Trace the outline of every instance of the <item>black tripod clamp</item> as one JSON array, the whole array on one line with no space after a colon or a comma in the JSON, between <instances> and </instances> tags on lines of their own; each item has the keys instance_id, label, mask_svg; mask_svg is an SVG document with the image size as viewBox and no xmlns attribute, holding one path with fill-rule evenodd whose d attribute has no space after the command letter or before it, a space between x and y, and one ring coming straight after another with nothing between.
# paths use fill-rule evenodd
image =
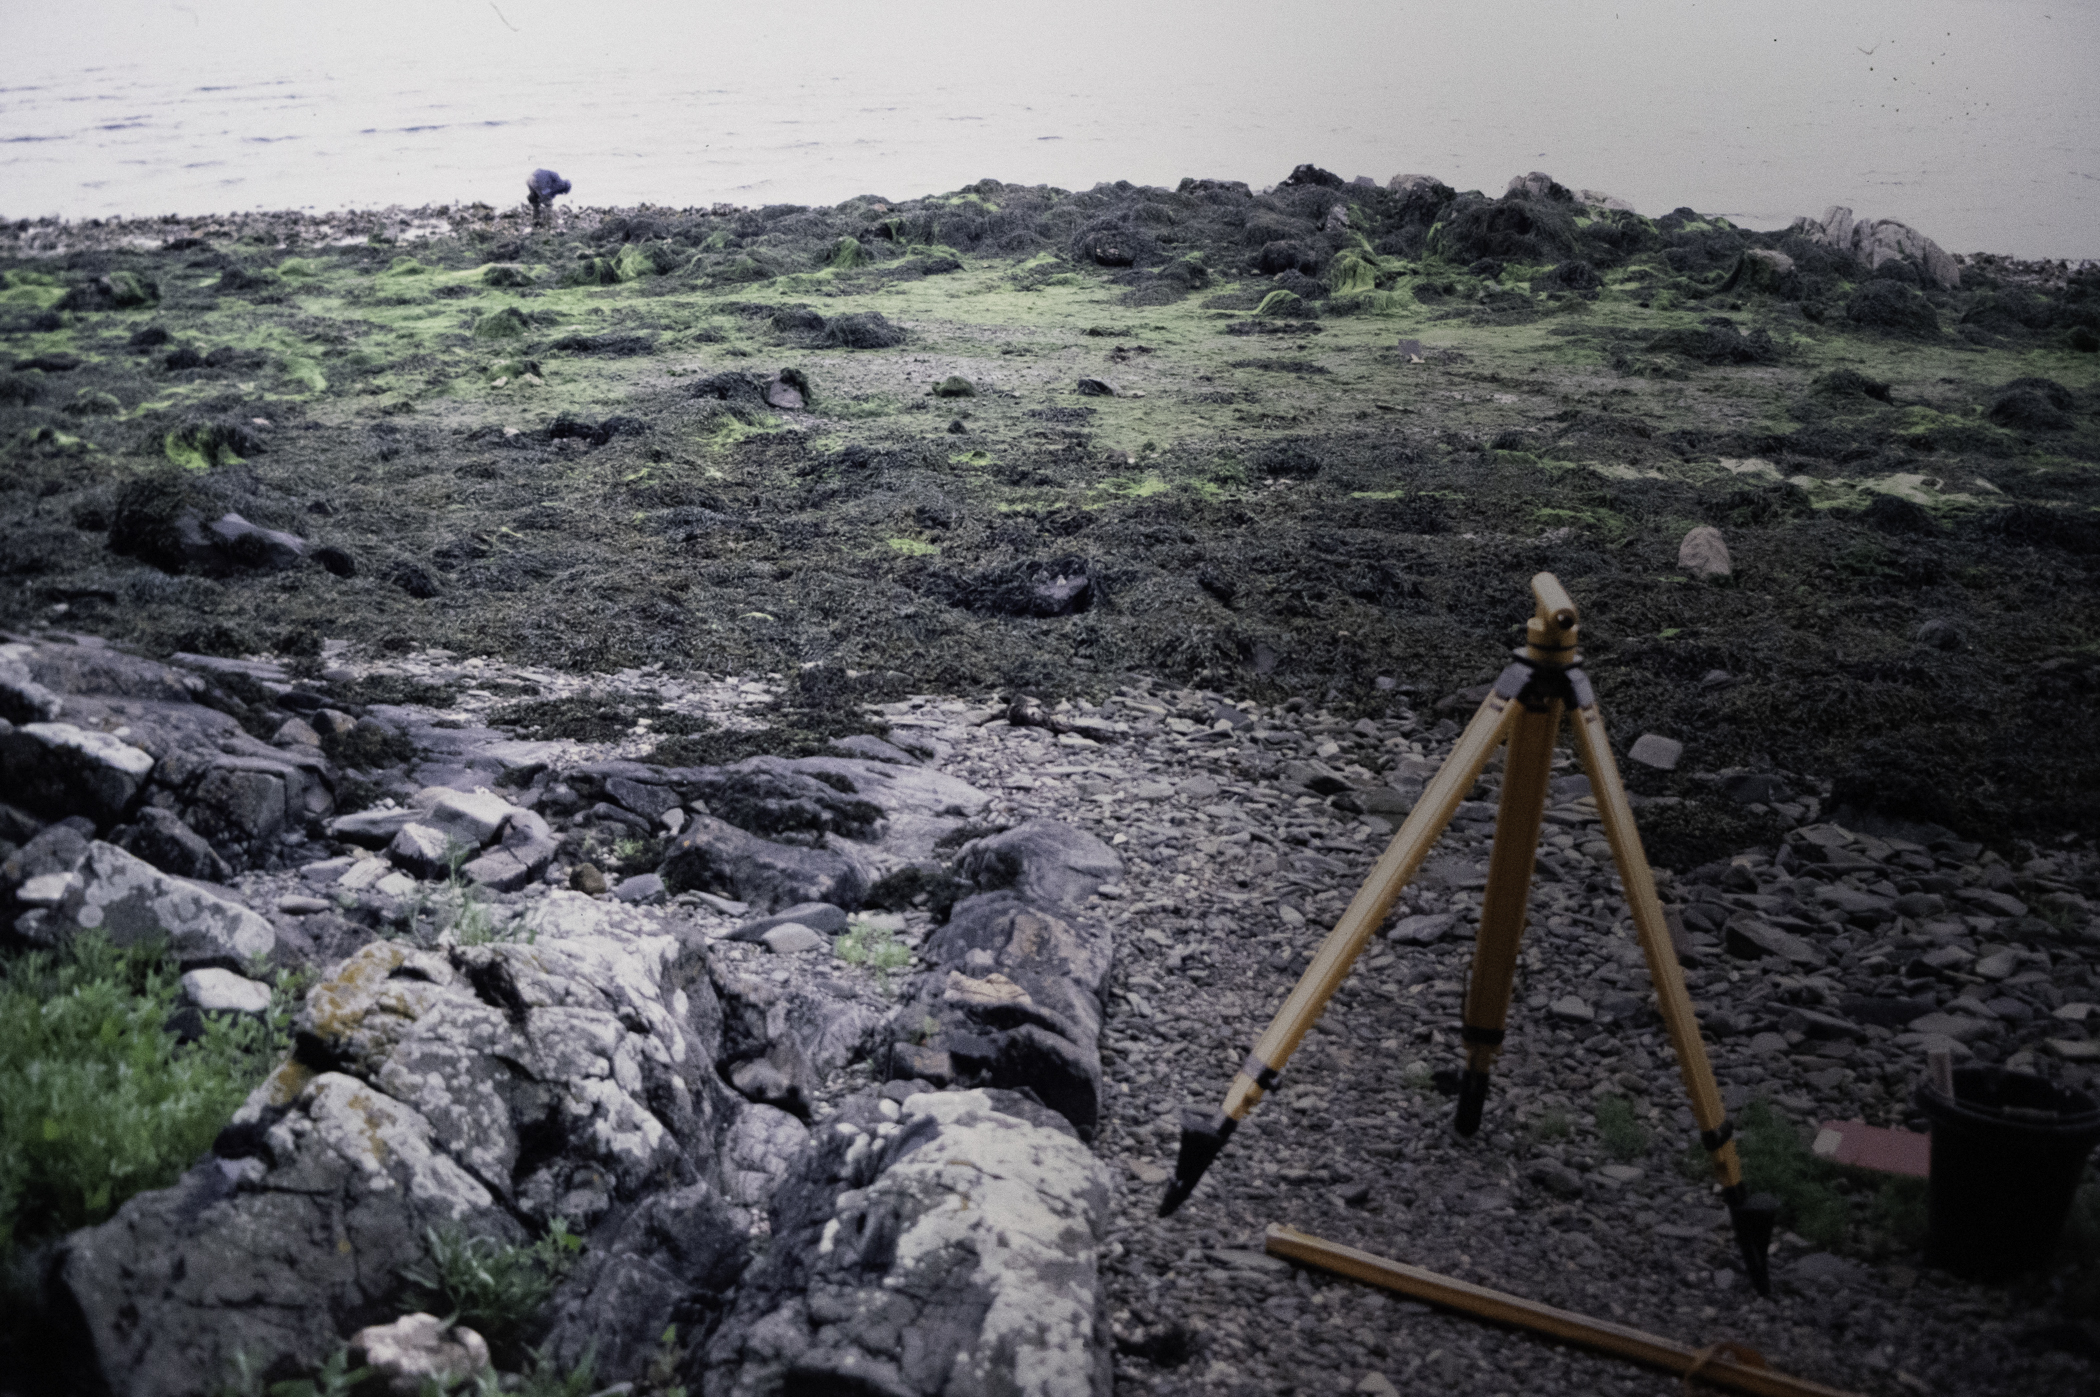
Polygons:
<instances>
[{"instance_id":1,"label":"black tripod clamp","mask_svg":"<svg viewBox=\"0 0 2100 1397\"><path fill-rule=\"evenodd\" d=\"M1569 709L1589 708L1595 704L1594 694L1579 653L1570 646L1559 651L1566 659L1547 658L1555 651L1535 643L1513 651L1514 660L1498 677L1493 686L1493 694L1507 702L1519 702L1530 712L1543 712L1554 699Z\"/></svg>"}]
</instances>

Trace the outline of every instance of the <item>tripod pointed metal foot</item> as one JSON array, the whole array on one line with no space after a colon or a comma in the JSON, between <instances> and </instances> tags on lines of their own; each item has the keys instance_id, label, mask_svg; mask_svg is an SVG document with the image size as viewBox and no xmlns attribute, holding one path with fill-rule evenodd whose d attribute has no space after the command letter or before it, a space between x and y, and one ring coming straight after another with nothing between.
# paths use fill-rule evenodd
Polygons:
<instances>
[{"instance_id":1,"label":"tripod pointed metal foot","mask_svg":"<svg viewBox=\"0 0 2100 1397\"><path fill-rule=\"evenodd\" d=\"M1465 1070L1461 1077L1454 1127L1459 1136L1470 1137L1476 1133L1481 1123L1490 1083L1490 1074L1485 1071Z\"/></svg>"},{"instance_id":2,"label":"tripod pointed metal foot","mask_svg":"<svg viewBox=\"0 0 2100 1397\"><path fill-rule=\"evenodd\" d=\"M1218 1156L1239 1122L1223 1113L1215 1115L1191 1109L1185 1110L1174 1176L1159 1206L1158 1215L1164 1217L1171 1215L1186 1201L1207 1170Z\"/></svg>"},{"instance_id":3,"label":"tripod pointed metal foot","mask_svg":"<svg viewBox=\"0 0 2100 1397\"><path fill-rule=\"evenodd\" d=\"M1770 1297L1769 1249L1775 1228L1779 1201L1770 1194L1748 1194L1746 1185L1739 1183L1723 1190L1723 1197L1728 1207L1732 1228L1751 1283L1760 1296Z\"/></svg>"}]
</instances>

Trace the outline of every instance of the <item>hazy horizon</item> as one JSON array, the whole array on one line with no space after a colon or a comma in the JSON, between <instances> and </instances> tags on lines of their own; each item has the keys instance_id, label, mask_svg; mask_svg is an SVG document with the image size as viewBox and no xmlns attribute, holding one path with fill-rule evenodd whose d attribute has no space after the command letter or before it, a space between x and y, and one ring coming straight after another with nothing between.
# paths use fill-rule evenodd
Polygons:
<instances>
[{"instance_id":1,"label":"hazy horizon","mask_svg":"<svg viewBox=\"0 0 2100 1397\"><path fill-rule=\"evenodd\" d=\"M10 15L11 65L0 95L0 214L73 218L516 201L535 165L561 170L583 204L834 203L865 192L910 199L984 178L1082 188L1113 179L1170 186L1186 174L1273 183L1302 161L1380 181L1413 170L1492 194L1529 169L1618 196L1653 215L1683 204L1768 228L1837 204L1910 223L1952 251L2072 258L2100 256L2100 116L2090 95L2100 63L2100 0L1929 0L1837 6L1782 0L1756 8L1688 3L1436 5L1340 0L1295 12L1284 26L1246 0L1123 7L1087 0L1013 18L952 0L917 0L880 10L819 0L780 15L642 0L573 12L551 0L374 0L352 12L294 12L249 0L220 4L85 0Z\"/></svg>"}]
</instances>

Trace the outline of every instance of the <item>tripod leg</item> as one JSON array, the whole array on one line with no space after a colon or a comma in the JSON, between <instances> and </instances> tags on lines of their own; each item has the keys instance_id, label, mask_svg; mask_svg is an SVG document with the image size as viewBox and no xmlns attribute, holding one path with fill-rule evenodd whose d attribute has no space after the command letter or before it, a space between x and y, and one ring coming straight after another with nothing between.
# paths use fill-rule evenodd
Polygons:
<instances>
[{"instance_id":1,"label":"tripod leg","mask_svg":"<svg viewBox=\"0 0 2100 1397\"><path fill-rule=\"evenodd\" d=\"M1484 701L1415 806L1232 1081L1220 1114L1208 1120L1191 1111L1183 1127L1175 1176L1158 1211L1167 1217L1184 1202L1234 1130L1271 1086L1405 886L1413 877L1522 709L1513 702L1529 670L1513 664Z\"/></svg>"},{"instance_id":2,"label":"tripod leg","mask_svg":"<svg viewBox=\"0 0 2100 1397\"><path fill-rule=\"evenodd\" d=\"M1554 698L1538 710L1520 712L1511 731L1500 802L1474 956L1465 999L1462 1035L1466 1048L1466 1065L1461 1084L1455 1127L1460 1135L1470 1136L1479 1128L1492 1066L1503 1040L1520 939L1527 919L1528 899L1563 703Z\"/></svg>"},{"instance_id":3,"label":"tripod leg","mask_svg":"<svg viewBox=\"0 0 2100 1397\"><path fill-rule=\"evenodd\" d=\"M1769 1293L1768 1248L1777 1204L1764 1196L1749 1196L1729 1122L1708 1058L1620 774L1594 699L1578 692L1584 703L1576 710L1573 733L1580 758L1591 779L1599 814L1621 876L1624 892L1656 990L1658 1007L1670 1038L1704 1146L1710 1154L1751 1279L1760 1293Z\"/></svg>"}]
</instances>

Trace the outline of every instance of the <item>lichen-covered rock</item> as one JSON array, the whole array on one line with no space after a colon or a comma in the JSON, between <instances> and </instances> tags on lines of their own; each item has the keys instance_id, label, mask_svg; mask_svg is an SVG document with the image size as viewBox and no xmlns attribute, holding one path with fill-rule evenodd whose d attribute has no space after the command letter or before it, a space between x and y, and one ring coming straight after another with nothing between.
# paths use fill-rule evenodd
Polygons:
<instances>
[{"instance_id":1,"label":"lichen-covered rock","mask_svg":"<svg viewBox=\"0 0 2100 1397\"><path fill-rule=\"evenodd\" d=\"M82 883L59 907L61 922L80 929L101 931L115 944L124 945L164 937L185 967L219 961L234 965L271 952L276 935L268 920L243 906L192 883L168 875L112 844L91 842L78 869Z\"/></svg>"},{"instance_id":2,"label":"lichen-covered rock","mask_svg":"<svg viewBox=\"0 0 2100 1397\"><path fill-rule=\"evenodd\" d=\"M1052 1117L1009 1093L965 1092L909 1095L900 1107L862 1097L817 1131L774 1202L772 1248L746 1277L733 1311L719 1328L703 1363L707 1392L737 1397L816 1391L1076 1397L1110 1392L1111 1357L1100 1310L1099 1261L1111 1206L1107 1170Z\"/></svg>"},{"instance_id":3,"label":"lichen-covered rock","mask_svg":"<svg viewBox=\"0 0 2100 1397\"><path fill-rule=\"evenodd\" d=\"M558 1214L585 1228L622 1206L697 1188L713 1198L723 1182L716 1151L733 1100L714 1073L721 1018L697 945L667 931L667 914L554 892L537 907L529 939L425 950L390 941L366 944L312 990L295 1024L296 1054L251 1094L213 1146L215 1156L177 1187L132 1198L111 1222L68 1238L55 1279L60 1311L78 1310L85 1328L76 1345L110 1391L164 1397L212 1390L238 1349L263 1368L284 1358L306 1364L355 1330L399 1315L400 1271L424 1261L425 1229L445 1224L510 1243ZM653 1279L717 1275L742 1245L744 1225L718 1197L678 1236L720 1233L705 1264L669 1268L627 1221L619 1235L635 1260L577 1313L602 1316ZM109 845L89 845L84 869L103 856Z\"/></svg>"}]
</instances>

